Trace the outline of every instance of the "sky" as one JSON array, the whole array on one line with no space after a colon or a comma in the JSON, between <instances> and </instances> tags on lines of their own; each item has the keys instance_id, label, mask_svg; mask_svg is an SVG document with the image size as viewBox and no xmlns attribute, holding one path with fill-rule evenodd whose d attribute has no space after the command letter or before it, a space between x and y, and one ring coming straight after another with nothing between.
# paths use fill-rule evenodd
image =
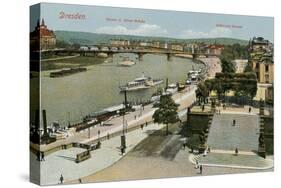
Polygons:
<instances>
[{"instance_id":1,"label":"sky","mask_svg":"<svg viewBox=\"0 0 281 188\"><path fill-rule=\"evenodd\" d=\"M46 25L52 30L56 30L79 31L96 33L146 36L169 37L182 39L205 38L212 38L221 37L234 38L248 40L256 36L260 36L273 42L274 38L274 19L271 17L246 16L222 14L197 13L191 12L151 10L143 9L120 8L96 6L76 5L45 3L41 5L41 13L38 9L38 7L31 7L31 16L30 29L33 31L40 13L40 19L44 18ZM72 19L64 15L76 15L80 15L80 19Z\"/></svg>"}]
</instances>

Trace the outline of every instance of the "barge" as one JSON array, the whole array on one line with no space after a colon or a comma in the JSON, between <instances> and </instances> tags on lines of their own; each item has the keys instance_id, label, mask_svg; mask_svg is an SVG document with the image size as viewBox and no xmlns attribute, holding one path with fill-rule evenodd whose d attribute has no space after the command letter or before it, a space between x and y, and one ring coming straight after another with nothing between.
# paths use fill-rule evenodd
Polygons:
<instances>
[{"instance_id":1,"label":"barge","mask_svg":"<svg viewBox=\"0 0 281 188\"><path fill-rule=\"evenodd\" d=\"M88 71L87 70L87 68L79 67L77 68L72 68L64 69L59 71L53 72L50 73L50 77L53 78L59 77L66 76L77 73L82 72Z\"/></svg>"}]
</instances>

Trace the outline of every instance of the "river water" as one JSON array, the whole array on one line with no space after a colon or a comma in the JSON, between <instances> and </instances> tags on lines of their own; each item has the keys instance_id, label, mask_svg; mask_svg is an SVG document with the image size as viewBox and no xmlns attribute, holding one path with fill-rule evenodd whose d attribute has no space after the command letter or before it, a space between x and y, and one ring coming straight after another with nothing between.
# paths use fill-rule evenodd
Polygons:
<instances>
[{"instance_id":1,"label":"river water","mask_svg":"<svg viewBox=\"0 0 281 188\"><path fill-rule=\"evenodd\" d=\"M187 77L187 72L193 68L196 70L204 66L201 64L195 63L190 59L174 57L168 62L166 55L159 55L147 54L143 56L143 60L139 61L134 54L115 54L112 59L105 63L88 66L88 71L58 78L50 78L49 75L50 71L43 71L41 75L41 108L46 109L48 124L54 121L58 121L62 126L66 126L68 122L75 123L81 121L81 118L85 115L100 111L105 108L123 103L125 94L121 93L118 86L133 80L138 77L141 77L143 72L147 76L154 78L160 78L164 80L163 84L148 89L128 92L128 101L144 101L150 99L152 94L160 87L164 87L166 78L169 78L169 83L184 82ZM118 62L122 61L124 55L137 63L130 67L124 67L118 66Z\"/></svg>"}]
</instances>

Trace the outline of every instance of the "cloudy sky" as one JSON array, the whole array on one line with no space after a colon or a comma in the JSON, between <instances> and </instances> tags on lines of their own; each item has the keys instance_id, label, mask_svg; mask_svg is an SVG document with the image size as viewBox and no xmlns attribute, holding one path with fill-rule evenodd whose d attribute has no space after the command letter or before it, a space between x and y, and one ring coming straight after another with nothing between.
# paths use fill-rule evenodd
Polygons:
<instances>
[{"instance_id":1,"label":"cloudy sky","mask_svg":"<svg viewBox=\"0 0 281 188\"><path fill-rule=\"evenodd\" d=\"M47 4L41 4L41 18L44 18L46 24L50 29L55 30L81 31L88 32L112 34L140 35L141 36L156 36L178 38L186 39L191 38L205 38L226 37L250 40L249 39L255 36L261 36L272 41L274 40L273 27L273 18L267 17L245 16L214 14L197 13L173 11L162 11L139 9L118 8L94 6L55 4ZM79 14L82 19L71 19L64 17L60 17L63 15L75 14L73 15ZM35 15L33 19L31 19L31 30L34 29L36 22L36 15L40 11L33 11Z\"/></svg>"}]
</instances>

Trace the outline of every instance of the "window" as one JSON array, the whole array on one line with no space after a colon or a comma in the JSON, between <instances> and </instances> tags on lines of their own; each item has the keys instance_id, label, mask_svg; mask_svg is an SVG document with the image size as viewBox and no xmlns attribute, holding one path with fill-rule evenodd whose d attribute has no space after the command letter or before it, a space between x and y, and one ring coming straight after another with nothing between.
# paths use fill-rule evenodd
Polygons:
<instances>
[{"instance_id":1,"label":"window","mask_svg":"<svg viewBox=\"0 0 281 188\"><path fill-rule=\"evenodd\" d=\"M268 72L269 70L269 65L265 65L265 72Z\"/></svg>"},{"instance_id":2,"label":"window","mask_svg":"<svg viewBox=\"0 0 281 188\"><path fill-rule=\"evenodd\" d=\"M265 75L265 82L268 83L269 83L269 75Z\"/></svg>"}]
</instances>

